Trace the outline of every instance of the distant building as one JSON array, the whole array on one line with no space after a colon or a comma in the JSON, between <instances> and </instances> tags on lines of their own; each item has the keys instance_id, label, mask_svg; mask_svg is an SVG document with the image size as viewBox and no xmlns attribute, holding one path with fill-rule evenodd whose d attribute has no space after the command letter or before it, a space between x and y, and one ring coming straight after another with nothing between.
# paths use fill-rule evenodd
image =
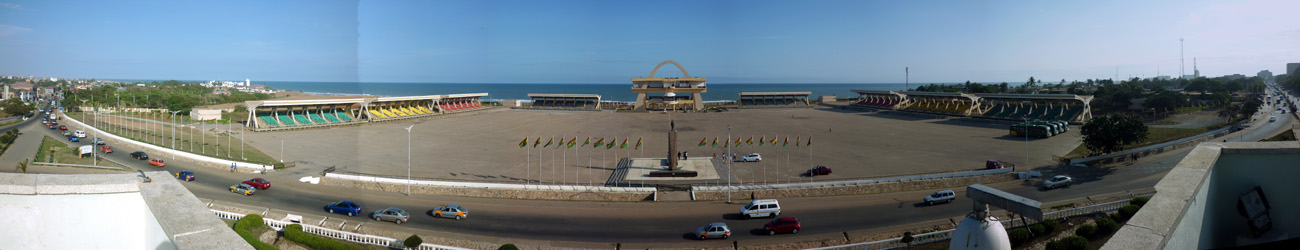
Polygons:
<instances>
[{"instance_id":1,"label":"distant building","mask_svg":"<svg viewBox=\"0 0 1300 250\"><path fill-rule=\"evenodd\" d=\"M24 90L29 91L33 90L34 86L33 84L25 83L16 83L15 85L14 83L12 88L16 91L20 91Z\"/></svg>"},{"instance_id":2,"label":"distant building","mask_svg":"<svg viewBox=\"0 0 1300 250\"><path fill-rule=\"evenodd\" d=\"M1297 75L1297 70L1300 70L1300 63L1288 63L1286 66L1287 69L1285 74L1293 76Z\"/></svg>"},{"instance_id":3,"label":"distant building","mask_svg":"<svg viewBox=\"0 0 1300 250\"><path fill-rule=\"evenodd\" d=\"M213 88L212 94L219 95L228 95L230 94L230 90L227 88L223 87Z\"/></svg>"},{"instance_id":4,"label":"distant building","mask_svg":"<svg viewBox=\"0 0 1300 250\"><path fill-rule=\"evenodd\" d=\"M1270 71L1266 70L1263 70L1257 73L1257 77L1265 81L1270 81L1273 79L1273 75Z\"/></svg>"},{"instance_id":5,"label":"distant building","mask_svg":"<svg viewBox=\"0 0 1300 250\"><path fill-rule=\"evenodd\" d=\"M192 119L205 121L210 120L216 120L221 118L221 114L222 110L220 109L196 109L191 110L191 115Z\"/></svg>"}]
</instances>

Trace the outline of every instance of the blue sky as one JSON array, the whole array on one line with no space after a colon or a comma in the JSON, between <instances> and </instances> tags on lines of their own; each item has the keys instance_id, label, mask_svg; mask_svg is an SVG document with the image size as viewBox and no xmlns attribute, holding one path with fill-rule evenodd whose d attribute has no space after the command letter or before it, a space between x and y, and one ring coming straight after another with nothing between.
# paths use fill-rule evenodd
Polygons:
<instances>
[{"instance_id":1,"label":"blue sky","mask_svg":"<svg viewBox=\"0 0 1300 250\"><path fill-rule=\"evenodd\" d=\"M630 78L645 76L661 60L676 60L694 76L707 77L714 83L903 83L903 67L911 67L911 82L1022 82L1030 76L1050 81L1103 78L1136 76L1177 75L1179 68L1179 37L1186 38L1186 72L1192 74L1192 57L1197 57L1202 75L1253 74L1264 68L1280 75L1286 62L1300 62L1300 16L1294 15L1300 1L934 1L897 3L893 1L206 1L0 1L0 74L113 79L244 79L282 81L448 82L485 83L628 83ZM659 76L681 76L677 69L665 69Z\"/></svg>"}]
</instances>

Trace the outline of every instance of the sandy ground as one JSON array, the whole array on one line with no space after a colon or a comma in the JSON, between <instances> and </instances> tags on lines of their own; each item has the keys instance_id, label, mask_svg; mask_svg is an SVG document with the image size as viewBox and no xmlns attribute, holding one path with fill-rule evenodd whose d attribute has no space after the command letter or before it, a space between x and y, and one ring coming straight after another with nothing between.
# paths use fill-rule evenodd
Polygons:
<instances>
[{"instance_id":1,"label":"sandy ground","mask_svg":"<svg viewBox=\"0 0 1300 250\"><path fill-rule=\"evenodd\" d=\"M297 172L315 173L332 166L339 170L400 177L406 177L407 134L404 128L414 125L410 138L412 175L419 179L521 182L525 179L567 183L600 183L607 179L619 157L651 157L667 155L666 136L670 119L676 121L680 150L689 152L691 157L707 157L727 151L723 147L696 146L701 138L725 140L730 125L732 138L753 138L780 136L779 144L788 136L792 145L796 137L813 138L812 148L789 146L742 146L734 150L739 156L754 152L763 154L763 162L733 164L737 178L747 183L806 181L800 174L811 166L822 165L833 167L834 175L815 177L819 179L842 179L981 169L985 160L996 159L1025 169L1026 149L1034 166L1053 164L1052 156L1065 154L1081 143L1077 127L1065 134L1045 139L1025 139L1006 135L1009 122L967 118L949 118L898 112L855 111L821 108L812 109L736 110L718 113L629 113L566 111L505 110L317 129L250 133L247 137L249 143L271 156L299 162ZM578 137L578 145L590 136L594 142L600 138L628 140L629 148L608 150L577 146L572 149L533 148L531 143L540 136L543 140ZM645 138L642 150L632 150L637 138ZM524 137L530 138L526 149L517 146Z\"/></svg>"}]
</instances>

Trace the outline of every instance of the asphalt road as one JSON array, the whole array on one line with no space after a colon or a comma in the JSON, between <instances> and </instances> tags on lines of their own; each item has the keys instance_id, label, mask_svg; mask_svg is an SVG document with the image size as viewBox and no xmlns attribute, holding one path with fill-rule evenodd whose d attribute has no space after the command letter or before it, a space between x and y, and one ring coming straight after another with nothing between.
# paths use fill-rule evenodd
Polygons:
<instances>
[{"instance_id":1,"label":"asphalt road","mask_svg":"<svg viewBox=\"0 0 1300 250\"><path fill-rule=\"evenodd\" d=\"M150 167L145 161L128 158L127 153L137 149L114 145L118 152L105 157L125 163L134 169L173 172L190 169L198 174L198 180L183 184L198 197L334 218L344 216L325 213L323 205L345 199L363 204L363 214L387 207L401 207L412 213L411 221L400 226L383 223L368 222L371 227L395 228L411 228L430 231L445 237L481 237L557 241L642 243L697 246L702 244L688 238L691 231L710 222L727 222L733 230L733 240L772 239L758 231L767 219L740 220L738 210L745 200L737 199L737 204L718 202L578 202L491 199L424 195L405 196L399 193L375 192L301 183L296 180L312 173L295 173L292 169L263 175L227 172L222 169L192 166L179 162L169 162L165 168ZM955 203L926 206L920 203L921 198L934 190L859 196L792 198L781 199L784 216L798 216L804 228L799 235L779 235L775 237L792 240L836 236L842 237L843 232L906 224L959 218L970 211L969 200L964 197L964 189L957 189L959 199ZM1114 164L1104 167L1079 167L1041 168L1045 175L1068 174L1075 178L1074 186L1052 190L1039 188L1040 181L997 183L989 186L1049 204L1062 201L1150 188L1187 154L1190 147L1144 158L1130 165ZM1263 119L1242 133L1247 141L1266 138L1291 122L1290 116L1278 116L1278 122L1267 122L1268 113L1260 113ZM428 210L448 203L463 205L471 210L469 218L461 221L434 218L427 215ZM272 181L272 188L247 196L229 193L229 186L254 177L263 177ZM61 138L55 131L32 126L23 126L25 133L47 133L55 138ZM370 220L365 215L357 215L352 221Z\"/></svg>"}]
</instances>

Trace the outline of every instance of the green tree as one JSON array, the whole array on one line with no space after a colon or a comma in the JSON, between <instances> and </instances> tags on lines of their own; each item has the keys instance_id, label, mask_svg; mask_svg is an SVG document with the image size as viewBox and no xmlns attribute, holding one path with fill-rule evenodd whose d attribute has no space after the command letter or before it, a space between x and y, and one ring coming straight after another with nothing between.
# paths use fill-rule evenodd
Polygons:
<instances>
[{"instance_id":1,"label":"green tree","mask_svg":"<svg viewBox=\"0 0 1300 250\"><path fill-rule=\"evenodd\" d=\"M1081 132L1085 146L1091 151L1105 153L1109 153L1121 150L1123 146L1143 141L1147 138L1148 128L1139 117L1132 115L1113 115L1097 116L1087 122L1083 127Z\"/></svg>"},{"instance_id":2,"label":"green tree","mask_svg":"<svg viewBox=\"0 0 1300 250\"><path fill-rule=\"evenodd\" d=\"M25 115L31 112L32 110L31 106L27 105L17 98L11 98L0 102L0 108L3 108L4 112L12 116L21 115Z\"/></svg>"},{"instance_id":3,"label":"green tree","mask_svg":"<svg viewBox=\"0 0 1300 250\"><path fill-rule=\"evenodd\" d=\"M1231 104L1224 108L1219 111L1218 114L1220 117L1227 118L1233 118L1239 115L1241 110L1241 105L1235 104Z\"/></svg>"},{"instance_id":4,"label":"green tree","mask_svg":"<svg viewBox=\"0 0 1300 250\"><path fill-rule=\"evenodd\" d=\"M423 242L421 238L417 235L413 234L407 238L403 241L403 246L407 247L408 248L418 248Z\"/></svg>"}]
</instances>

